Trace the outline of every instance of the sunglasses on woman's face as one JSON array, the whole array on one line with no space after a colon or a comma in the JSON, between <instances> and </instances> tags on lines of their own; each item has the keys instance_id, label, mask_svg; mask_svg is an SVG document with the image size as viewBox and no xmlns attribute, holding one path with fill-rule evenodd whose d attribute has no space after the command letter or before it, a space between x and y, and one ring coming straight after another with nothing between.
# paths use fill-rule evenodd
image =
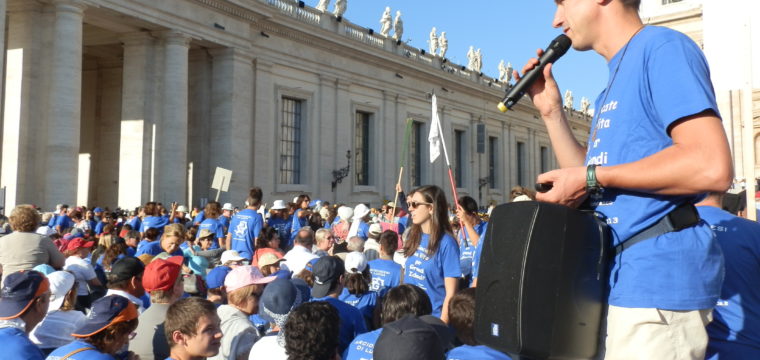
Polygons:
<instances>
[{"instance_id":1,"label":"sunglasses on woman's face","mask_svg":"<svg viewBox=\"0 0 760 360\"><path fill-rule=\"evenodd\" d=\"M410 201L408 204L410 208L415 208L415 209L421 205L432 205L432 203L425 202Z\"/></svg>"}]
</instances>

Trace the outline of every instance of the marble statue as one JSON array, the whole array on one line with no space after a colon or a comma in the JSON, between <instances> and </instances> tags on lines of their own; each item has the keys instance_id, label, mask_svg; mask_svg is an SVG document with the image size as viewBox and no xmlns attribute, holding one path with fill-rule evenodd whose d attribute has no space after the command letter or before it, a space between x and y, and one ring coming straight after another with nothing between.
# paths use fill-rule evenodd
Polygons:
<instances>
[{"instance_id":1,"label":"marble statue","mask_svg":"<svg viewBox=\"0 0 760 360\"><path fill-rule=\"evenodd\" d=\"M397 41L401 41L402 39L403 34L404 30L403 21L401 18L401 11L397 11L395 19L393 24L393 28L394 32L393 39Z\"/></svg>"},{"instance_id":2,"label":"marble statue","mask_svg":"<svg viewBox=\"0 0 760 360\"><path fill-rule=\"evenodd\" d=\"M584 115L588 115L590 106L591 105L589 99L585 97L582 97L581 102L581 110Z\"/></svg>"},{"instance_id":3,"label":"marble statue","mask_svg":"<svg viewBox=\"0 0 760 360\"><path fill-rule=\"evenodd\" d=\"M341 17L345 14L347 7L347 0L336 0L334 8L334 12L333 12L336 17Z\"/></svg>"},{"instance_id":4,"label":"marble statue","mask_svg":"<svg viewBox=\"0 0 760 360\"><path fill-rule=\"evenodd\" d=\"M473 71L476 65L476 54L473 46L470 46L469 51L468 49L467 55L468 63L466 67L468 70Z\"/></svg>"},{"instance_id":5,"label":"marble statue","mask_svg":"<svg viewBox=\"0 0 760 360\"><path fill-rule=\"evenodd\" d=\"M480 47L475 53L475 66L473 70L477 72L477 73L481 73L482 71L482 67L483 57Z\"/></svg>"},{"instance_id":6,"label":"marble statue","mask_svg":"<svg viewBox=\"0 0 760 360\"><path fill-rule=\"evenodd\" d=\"M512 81L513 75L513 70L514 70L511 64L511 62L508 62L506 70L507 74L507 81L505 82L509 83Z\"/></svg>"},{"instance_id":7,"label":"marble statue","mask_svg":"<svg viewBox=\"0 0 760 360\"><path fill-rule=\"evenodd\" d=\"M507 71L507 67L503 59L502 59L498 65L499 76L498 79L499 82L507 83L508 81L507 76L508 78Z\"/></svg>"},{"instance_id":8,"label":"marble statue","mask_svg":"<svg viewBox=\"0 0 760 360\"><path fill-rule=\"evenodd\" d=\"M440 57L445 58L446 53L448 49L448 41L446 36L446 32L445 31L440 34L438 41L439 53Z\"/></svg>"},{"instance_id":9,"label":"marble statue","mask_svg":"<svg viewBox=\"0 0 760 360\"><path fill-rule=\"evenodd\" d=\"M564 95L564 107L568 109L573 109L573 98L572 93L570 90L566 90L566 91Z\"/></svg>"},{"instance_id":10,"label":"marble statue","mask_svg":"<svg viewBox=\"0 0 760 360\"><path fill-rule=\"evenodd\" d=\"M317 10L324 12L326 12L328 8L330 1L331 0L320 0L320 1L316 7Z\"/></svg>"},{"instance_id":11,"label":"marble statue","mask_svg":"<svg viewBox=\"0 0 760 360\"><path fill-rule=\"evenodd\" d=\"M380 20L381 28L380 27L380 32L382 35L387 37L390 33L392 25L391 9L390 7L386 7L384 12Z\"/></svg>"},{"instance_id":12,"label":"marble statue","mask_svg":"<svg viewBox=\"0 0 760 360\"><path fill-rule=\"evenodd\" d=\"M429 53L433 55L437 54L438 44L438 38L436 32L437 31L435 27L433 27L430 33L429 38Z\"/></svg>"}]
</instances>

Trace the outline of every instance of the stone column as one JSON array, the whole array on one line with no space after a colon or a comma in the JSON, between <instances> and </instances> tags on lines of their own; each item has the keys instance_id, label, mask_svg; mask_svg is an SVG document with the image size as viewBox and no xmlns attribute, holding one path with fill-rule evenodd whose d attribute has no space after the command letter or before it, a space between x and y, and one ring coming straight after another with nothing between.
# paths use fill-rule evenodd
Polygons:
<instances>
[{"instance_id":1,"label":"stone column","mask_svg":"<svg viewBox=\"0 0 760 360\"><path fill-rule=\"evenodd\" d=\"M229 192L224 192L220 194L219 202L230 202L242 208L250 187L254 185L252 177L253 162L251 158L253 151L254 136L253 121L253 68L252 57L238 49L229 48L211 50L212 62L212 69L211 114L209 168L213 173L217 166L233 171Z\"/></svg>"},{"instance_id":2,"label":"stone column","mask_svg":"<svg viewBox=\"0 0 760 360\"><path fill-rule=\"evenodd\" d=\"M122 38L124 51L121 111L121 127L119 145L119 172L118 205L123 208L131 209L141 205L149 200L152 163L152 140L153 126L155 119L152 114L151 107L155 96L154 67L154 39L147 33L140 32L126 35Z\"/></svg>"},{"instance_id":3,"label":"stone column","mask_svg":"<svg viewBox=\"0 0 760 360\"><path fill-rule=\"evenodd\" d=\"M45 96L41 95L42 89L41 81L44 76L41 64L41 47L42 33L45 28L42 18L41 7L38 3L26 1L12 4L8 9L8 27L4 97L4 106L2 136L2 167L0 179L0 185L6 189L5 207L7 212L19 203L39 203L42 199L40 192L42 180L38 173L43 170L45 160L37 147L45 144L44 104Z\"/></svg>"},{"instance_id":4,"label":"stone column","mask_svg":"<svg viewBox=\"0 0 760 360\"><path fill-rule=\"evenodd\" d=\"M254 162L253 169L264 169L254 172L254 182L265 191L270 191L265 197L277 192L277 185L279 181L279 160L277 156L278 146L277 128L280 118L277 113L276 106L280 100L276 98L272 74L272 62L258 57L255 64L255 95L256 99L254 129L255 138L253 158Z\"/></svg>"},{"instance_id":5,"label":"stone column","mask_svg":"<svg viewBox=\"0 0 760 360\"><path fill-rule=\"evenodd\" d=\"M168 31L160 34L163 40L164 60L163 72L161 78L163 84L160 109L160 118L157 122L156 147L155 187L154 200L167 204L174 201L186 204L187 186L187 161L188 109L188 59L189 45L191 40L188 36L176 31Z\"/></svg>"},{"instance_id":6,"label":"stone column","mask_svg":"<svg viewBox=\"0 0 760 360\"><path fill-rule=\"evenodd\" d=\"M318 132L319 130L318 140L313 148L318 156L317 168L319 172L318 178L314 187L323 200L335 201L331 190L332 172L335 168L334 163L336 159L334 146L331 145L336 143L336 125L335 121L336 97L336 90L335 86L337 79L335 76L326 74L319 74L319 90L315 98L317 102L319 125Z\"/></svg>"},{"instance_id":7,"label":"stone column","mask_svg":"<svg viewBox=\"0 0 760 360\"><path fill-rule=\"evenodd\" d=\"M336 94L335 122L337 127L336 132L337 138L335 142L334 162L332 166L333 169L340 169L346 166L346 159L345 155L347 150L351 150L351 163L348 177L344 178L341 183L337 184L336 191L337 202L350 202L352 195L352 184L354 183L356 167L355 166L355 150L353 146L353 139L354 115L351 110L350 86L350 82L342 79L338 79L336 85L337 90Z\"/></svg>"},{"instance_id":8,"label":"stone column","mask_svg":"<svg viewBox=\"0 0 760 360\"><path fill-rule=\"evenodd\" d=\"M43 208L51 208L58 203L66 203L73 204L77 198L78 176L78 163L80 136L82 69L83 16L85 5L79 0L54 0L55 12L52 51L52 61L50 85L47 90L49 101L48 133L45 154L47 160L45 168Z\"/></svg>"}]
</instances>

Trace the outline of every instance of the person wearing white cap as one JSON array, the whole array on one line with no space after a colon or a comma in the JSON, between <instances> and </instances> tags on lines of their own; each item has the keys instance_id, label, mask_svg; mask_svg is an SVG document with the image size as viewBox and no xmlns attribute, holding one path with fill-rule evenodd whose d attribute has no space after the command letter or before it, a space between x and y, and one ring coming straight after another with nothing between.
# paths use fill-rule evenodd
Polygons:
<instances>
[{"instance_id":1,"label":"person wearing white cap","mask_svg":"<svg viewBox=\"0 0 760 360\"><path fill-rule=\"evenodd\" d=\"M245 265L242 262L249 260L241 256L237 251L233 250L227 250L222 253L221 258L221 265L229 267L233 269L239 266Z\"/></svg>"},{"instance_id":2,"label":"person wearing white cap","mask_svg":"<svg viewBox=\"0 0 760 360\"><path fill-rule=\"evenodd\" d=\"M255 239L260 236L263 225L263 220L262 215L258 212L262 199L262 189L255 187L250 189L245 202L246 208L234 215L229 225L229 229L226 239L226 249L235 250L243 257L251 261L254 254L255 243ZM232 204L225 204L227 206Z\"/></svg>"},{"instance_id":3,"label":"person wearing white cap","mask_svg":"<svg viewBox=\"0 0 760 360\"><path fill-rule=\"evenodd\" d=\"M30 332L30 340L37 345L46 355L59 347L66 345L75 340L71 334L85 323L85 315L81 312L74 309L76 303L77 291L74 286L76 281L74 275L66 271L56 271L47 275L50 286L51 297L46 317Z\"/></svg>"},{"instance_id":4,"label":"person wearing white cap","mask_svg":"<svg viewBox=\"0 0 760 360\"><path fill-rule=\"evenodd\" d=\"M348 238L348 234L350 229L351 224L351 220L353 217L353 209L349 207L345 206L338 207L338 214L337 223L334 223L332 228L333 234L336 238L336 243L340 244L345 242Z\"/></svg>"},{"instance_id":5,"label":"person wearing white cap","mask_svg":"<svg viewBox=\"0 0 760 360\"><path fill-rule=\"evenodd\" d=\"M369 227L368 223L370 211L369 207L364 204L358 204L353 210L353 222L349 231L348 236L349 238L353 236L358 236L364 240L368 239L369 231Z\"/></svg>"},{"instance_id":6,"label":"person wearing white cap","mask_svg":"<svg viewBox=\"0 0 760 360\"><path fill-rule=\"evenodd\" d=\"M229 228L230 223L232 215L234 208L232 204L230 203L225 203L222 207L222 212L218 219L217 219L220 224L224 227L224 231L226 235Z\"/></svg>"},{"instance_id":7,"label":"person wearing white cap","mask_svg":"<svg viewBox=\"0 0 760 360\"><path fill-rule=\"evenodd\" d=\"M267 226L276 229L280 240L286 243L290 237L291 220L288 216L287 211L287 206L284 200L275 200L270 210L270 216L267 220ZM281 248L284 250L286 244L282 244Z\"/></svg>"},{"instance_id":8,"label":"person wearing white cap","mask_svg":"<svg viewBox=\"0 0 760 360\"><path fill-rule=\"evenodd\" d=\"M372 323L374 309L377 305L378 293L369 290L371 278L367 260L363 253L355 251L347 254L344 264L345 268L344 287L338 299L356 308L360 311L368 323Z\"/></svg>"}]
</instances>

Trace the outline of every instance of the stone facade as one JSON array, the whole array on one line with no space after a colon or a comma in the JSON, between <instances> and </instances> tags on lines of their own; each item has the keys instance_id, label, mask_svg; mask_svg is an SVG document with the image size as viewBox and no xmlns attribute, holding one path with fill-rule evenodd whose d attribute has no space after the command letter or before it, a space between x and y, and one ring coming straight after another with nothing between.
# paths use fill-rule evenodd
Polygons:
<instances>
[{"instance_id":1,"label":"stone facade","mask_svg":"<svg viewBox=\"0 0 760 360\"><path fill-rule=\"evenodd\" d=\"M50 210L58 203L131 208L150 200L198 205L217 196L210 186L216 166L233 170L229 193L221 193L219 200L241 206L250 186L261 186L268 204L275 199L291 199L302 191L331 202L379 204L393 196L401 155L407 153L403 185L432 184L448 187L447 169L442 159L431 166L427 160L427 136L431 115L429 93L436 92L448 149L460 178L459 191L486 202L507 200L509 188L519 183L530 186L538 173L557 167L546 130L527 97L506 115L495 110L506 87L501 82L370 31L349 21L288 0L0 0L0 12L7 7L6 62L0 183L4 190L6 209L20 203L33 203ZM585 142L590 119L573 111L570 117L577 139ZM415 120L415 151L402 151L406 119ZM333 171L350 164L349 176L332 189ZM478 128L483 136L482 153L478 152Z\"/></svg>"}]
</instances>

